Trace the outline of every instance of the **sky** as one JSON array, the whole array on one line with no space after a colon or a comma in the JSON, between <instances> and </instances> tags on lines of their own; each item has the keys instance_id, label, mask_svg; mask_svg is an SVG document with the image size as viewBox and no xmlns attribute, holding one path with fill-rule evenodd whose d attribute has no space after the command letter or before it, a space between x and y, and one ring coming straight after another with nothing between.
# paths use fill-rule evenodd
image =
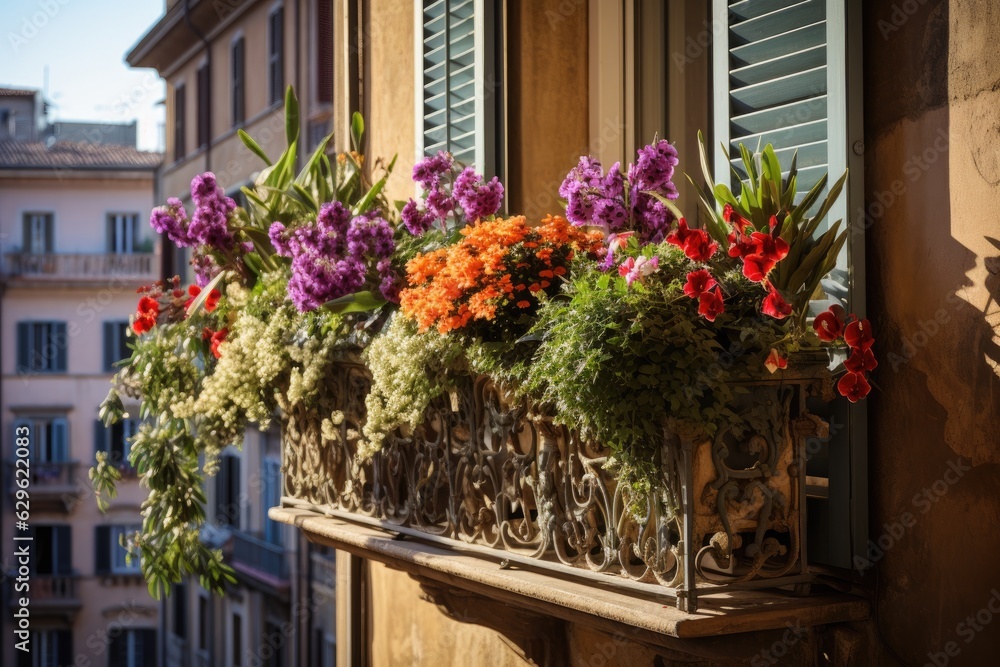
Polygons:
<instances>
[{"instance_id":1,"label":"sky","mask_svg":"<svg viewBox=\"0 0 1000 667\"><path fill-rule=\"evenodd\" d=\"M130 69L123 57L164 11L164 0L0 0L0 86L46 89L46 99L51 103L49 119L68 121L138 122L139 147L148 150L162 150L164 84L153 69ZM47 89L45 84L46 66L48 71Z\"/></svg>"}]
</instances>

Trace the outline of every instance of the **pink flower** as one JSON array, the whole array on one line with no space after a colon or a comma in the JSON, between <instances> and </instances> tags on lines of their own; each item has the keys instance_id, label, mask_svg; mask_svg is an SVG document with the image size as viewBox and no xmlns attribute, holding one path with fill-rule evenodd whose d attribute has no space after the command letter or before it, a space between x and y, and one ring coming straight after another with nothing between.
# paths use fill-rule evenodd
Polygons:
<instances>
[{"instance_id":1,"label":"pink flower","mask_svg":"<svg viewBox=\"0 0 1000 667\"><path fill-rule=\"evenodd\" d=\"M788 363L786 359L779 354L776 348L772 348L769 355L764 363L765 367L773 374L779 369L787 368Z\"/></svg>"},{"instance_id":2,"label":"pink flower","mask_svg":"<svg viewBox=\"0 0 1000 667\"><path fill-rule=\"evenodd\" d=\"M627 285L631 286L633 282L637 281L642 282L644 278L650 275L658 270L658 257L647 258L641 255L638 259L630 257L619 266L619 274L626 278Z\"/></svg>"}]
</instances>

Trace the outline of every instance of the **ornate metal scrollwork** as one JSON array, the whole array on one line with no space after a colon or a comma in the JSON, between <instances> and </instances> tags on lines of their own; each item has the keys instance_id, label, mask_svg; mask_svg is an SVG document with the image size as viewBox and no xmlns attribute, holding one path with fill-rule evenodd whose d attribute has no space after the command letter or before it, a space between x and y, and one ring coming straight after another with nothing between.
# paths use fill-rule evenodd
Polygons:
<instances>
[{"instance_id":1,"label":"ornate metal scrollwork","mask_svg":"<svg viewBox=\"0 0 1000 667\"><path fill-rule=\"evenodd\" d=\"M638 498L607 469L608 450L509 401L487 377L468 378L451 393L432 402L420 427L387 439L384 448L369 461L359 462L356 455L369 379L363 365L344 363L335 367L320 411L284 414L286 495L321 512L360 515L454 541L502 550L523 559L545 560L565 566L661 585L674 591L682 608L694 610L698 585L739 583L764 578L775 580L801 570L803 552L802 497L804 489L800 454L806 431L814 432L824 425L804 409L809 380L750 385L742 403L732 406L746 427L722 429L714 438L693 443L666 431L661 452L661 485L646 497ZM344 418L324 432L319 416L340 410Z\"/></svg>"}]
</instances>

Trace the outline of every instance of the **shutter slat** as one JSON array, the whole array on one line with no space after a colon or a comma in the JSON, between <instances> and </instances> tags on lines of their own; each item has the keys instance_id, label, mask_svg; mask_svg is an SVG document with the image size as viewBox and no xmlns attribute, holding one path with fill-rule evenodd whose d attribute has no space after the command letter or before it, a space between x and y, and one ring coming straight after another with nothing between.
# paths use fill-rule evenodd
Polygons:
<instances>
[{"instance_id":1,"label":"shutter slat","mask_svg":"<svg viewBox=\"0 0 1000 667\"><path fill-rule=\"evenodd\" d=\"M800 0L743 0L731 3L729 7L729 15L732 22L749 19L781 9L789 7L802 1Z\"/></svg>"},{"instance_id":2,"label":"shutter slat","mask_svg":"<svg viewBox=\"0 0 1000 667\"><path fill-rule=\"evenodd\" d=\"M734 137L731 143L731 155L739 155L737 144L742 143L756 151L759 142L761 148L770 142L777 149L797 146L827 139L827 119L822 119L813 122L790 126L766 132Z\"/></svg>"},{"instance_id":3,"label":"shutter slat","mask_svg":"<svg viewBox=\"0 0 1000 667\"><path fill-rule=\"evenodd\" d=\"M762 62L786 54L791 50L803 50L814 46L826 44L826 35L827 27L825 21L819 21L812 24L803 26L778 36L764 40L749 43L731 48L729 53L731 66L736 68Z\"/></svg>"},{"instance_id":4,"label":"shutter slat","mask_svg":"<svg viewBox=\"0 0 1000 667\"><path fill-rule=\"evenodd\" d=\"M745 113L827 94L827 73L825 65L795 74L731 91L730 95L733 113Z\"/></svg>"},{"instance_id":5,"label":"shutter slat","mask_svg":"<svg viewBox=\"0 0 1000 667\"><path fill-rule=\"evenodd\" d=\"M827 95L808 99L741 115L734 115L731 119L731 131L732 137L744 137L793 125L806 123L827 118Z\"/></svg>"},{"instance_id":6,"label":"shutter slat","mask_svg":"<svg viewBox=\"0 0 1000 667\"><path fill-rule=\"evenodd\" d=\"M776 10L744 21L735 22L730 25L730 44L737 44L758 41L787 33L825 18L825 0L806 0L790 7Z\"/></svg>"},{"instance_id":7,"label":"shutter slat","mask_svg":"<svg viewBox=\"0 0 1000 667\"><path fill-rule=\"evenodd\" d=\"M809 48L732 70L730 75L731 87L736 88L772 80L789 75L825 65L826 61L826 45L818 45Z\"/></svg>"}]
</instances>

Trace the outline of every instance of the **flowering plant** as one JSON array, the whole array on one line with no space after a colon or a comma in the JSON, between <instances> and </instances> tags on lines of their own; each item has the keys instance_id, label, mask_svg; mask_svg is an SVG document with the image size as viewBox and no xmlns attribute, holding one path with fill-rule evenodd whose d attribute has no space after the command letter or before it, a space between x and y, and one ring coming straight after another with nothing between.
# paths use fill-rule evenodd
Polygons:
<instances>
[{"instance_id":1,"label":"flowering plant","mask_svg":"<svg viewBox=\"0 0 1000 667\"><path fill-rule=\"evenodd\" d=\"M214 474L223 448L240 444L249 424L265 430L276 417L285 431L320 448L340 439L343 415L323 381L342 359L365 362L372 374L358 456L372 456L391 433L421 427L428 406L464 373L487 373L511 394L611 447L622 483L639 487L655 480L664 427L708 437L722 428L749 428L730 407L742 383L790 370L790 358L798 351L840 348L849 352L837 388L852 402L867 396L875 367L871 326L836 303L809 321L846 237L838 225L819 231L845 181L838 179L824 199L825 178L799 200L795 162L784 177L771 145L755 156L741 148L747 178L738 196L704 170L712 194L703 197L704 215L691 225L678 207L674 171L679 159L671 143L660 139L639 150L634 163L605 170L593 157L582 157L560 186L566 215L534 222L518 216L499 217L505 189L443 152L418 160L411 177L422 195L392 204L383 192L396 160L369 165L357 151L365 128L360 116L353 117L350 150L330 159L325 138L295 175L299 137L295 97L289 89L286 99L288 149L274 162L249 136L239 133L247 147L267 164L238 206L210 173L192 181L190 216L179 198L152 212L151 226L178 246L191 248L195 284L184 289L179 278L144 288L130 329L136 340L100 413L107 425L125 416L123 396L138 402L143 425L133 439L130 460L149 490L141 533L131 540L154 595L189 572L200 573L205 584L216 589L232 576L220 553L202 544L198 531L205 522L203 479ZM114 494L121 473L102 454L90 474L100 498Z\"/></svg>"}]
</instances>

